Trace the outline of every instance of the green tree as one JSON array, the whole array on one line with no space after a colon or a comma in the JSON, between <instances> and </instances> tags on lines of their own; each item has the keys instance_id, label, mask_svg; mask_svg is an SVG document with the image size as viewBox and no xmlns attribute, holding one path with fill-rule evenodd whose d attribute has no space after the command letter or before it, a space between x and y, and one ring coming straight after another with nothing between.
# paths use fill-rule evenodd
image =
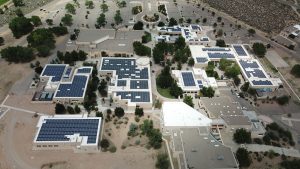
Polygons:
<instances>
[{"instance_id":1,"label":"green tree","mask_svg":"<svg viewBox=\"0 0 300 169\"><path fill-rule=\"evenodd\" d=\"M237 129L234 134L233 137L233 139L236 143L241 144L247 143L247 144L251 143L251 132L249 132L243 128L239 129Z\"/></svg>"},{"instance_id":2,"label":"green tree","mask_svg":"<svg viewBox=\"0 0 300 169\"><path fill-rule=\"evenodd\" d=\"M173 84L170 88L170 94L176 98L178 98L179 95L180 97L183 93L182 89L176 84L178 83L173 83Z\"/></svg>"},{"instance_id":3,"label":"green tree","mask_svg":"<svg viewBox=\"0 0 300 169\"><path fill-rule=\"evenodd\" d=\"M176 40L174 46L175 44L175 48L177 49L181 49L185 48L186 45L185 38L184 38L181 36L179 36Z\"/></svg>"},{"instance_id":4,"label":"green tree","mask_svg":"<svg viewBox=\"0 0 300 169\"><path fill-rule=\"evenodd\" d=\"M53 20L51 19L46 19L46 23L50 26L53 25Z\"/></svg>"},{"instance_id":5,"label":"green tree","mask_svg":"<svg viewBox=\"0 0 300 169\"><path fill-rule=\"evenodd\" d=\"M232 61L225 59L222 58L219 63L219 69L223 71L227 70L225 69L232 66L233 62L234 61Z\"/></svg>"},{"instance_id":6,"label":"green tree","mask_svg":"<svg viewBox=\"0 0 300 169\"><path fill-rule=\"evenodd\" d=\"M75 114L75 111L73 107L69 106L67 106L67 112L70 114Z\"/></svg>"},{"instance_id":7,"label":"green tree","mask_svg":"<svg viewBox=\"0 0 300 169\"><path fill-rule=\"evenodd\" d=\"M2 37L0 37L0 45L1 47L4 43L4 38Z\"/></svg>"},{"instance_id":8,"label":"green tree","mask_svg":"<svg viewBox=\"0 0 300 169\"><path fill-rule=\"evenodd\" d=\"M243 148L239 148L236 153L237 160L238 160L240 168L241 167L249 167L251 163L251 159L250 158L247 150Z\"/></svg>"},{"instance_id":9,"label":"green tree","mask_svg":"<svg viewBox=\"0 0 300 169\"><path fill-rule=\"evenodd\" d=\"M66 113L66 109L64 105L59 103L57 103L55 107L55 113L58 114L65 114Z\"/></svg>"},{"instance_id":10,"label":"green tree","mask_svg":"<svg viewBox=\"0 0 300 169\"><path fill-rule=\"evenodd\" d=\"M103 13L107 12L108 10L108 5L104 3L102 4L101 5L101 9Z\"/></svg>"},{"instance_id":11,"label":"green tree","mask_svg":"<svg viewBox=\"0 0 300 169\"><path fill-rule=\"evenodd\" d=\"M151 129L149 134L148 135L149 141L149 145L153 147L154 149L158 149L161 148L162 138L162 133L158 130L160 129Z\"/></svg>"},{"instance_id":12,"label":"green tree","mask_svg":"<svg viewBox=\"0 0 300 169\"><path fill-rule=\"evenodd\" d=\"M9 62L20 63L20 62L23 63L32 61L35 58L33 52L32 48L17 46L15 47L8 47L2 50L1 51L1 55L5 60Z\"/></svg>"},{"instance_id":13,"label":"green tree","mask_svg":"<svg viewBox=\"0 0 300 169\"><path fill-rule=\"evenodd\" d=\"M229 67L228 66L225 70L225 75L229 78L233 78L237 77L240 73L240 69L238 65L235 63L233 66Z\"/></svg>"},{"instance_id":14,"label":"green tree","mask_svg":"<svg viewBox=\"0 0 300 169\"><path fill-rule=\"evenodd\" d=\"M23 17L17 17L13 19L12 20L9 24L9 27L13 34L15 38L20 38L22 36L27 34L33 30L33 26L30 21L30 19Z\"/></svg>"},{"instance_id":15,"label":"green tree","mask_svg":"<svg viewBox=\"0 0 300 169\"><path fill-rule=\"evenodd\" d=\"M123 22L123 20L121 16L120 10L117 10L115 15L114 18L116 25L118 25Z\"/></svg>"},{"instance_id":16,"label":"green tree","mask_svg":"<svg viewBox=\"0 0 300 169\"><path fill-rule=\"evenodd\" d=\"M68 30L67 27L61 26L56 26L58 27L54 27L50 28L50 31L57 36L62 36L68 34Z\"/></svg>"},{"instance_id":17,"label":"green tree","mask_svg":"<svg viewBox=\"0 0 300 169\"><path fill-rule=\"evenodd\" d=\"M104 149L107 149L110 145L109 141L106 139L102 139L100 143L100 147Z\"/></svg>"},{"instance_id":18,"label":"green tree","mask_svg":"<svg viewBox=\"0 0 300 169\"><path fill-rule=\"evenodd\" d=\"M54 36L51 30L45 28L41 28L33 31L27 38L27 39L29 46L34 47L45 46L52 49L55 47L55 43Z\"/></svg>"},{"instance_id":19,"label":"green tree","mask_svg":"<svg viewBox=\"0 0 300 169\"><path fill-rule=\"evenodd\" d=\"M34 25L34 26L38 26L42 25L42 22L39 16L33 16L32 15L31 20Z\"/></svg>"},{"instance_id":20,"label":"green tree","mask_svg":"<svg viewBox=\"0 0 300 169\"><path fill-rule=\"evenodd\" d=\"M170 18L169 23L168 27L169 26L173 26L178 25L177 20L173 18Z\"/></svg>"},{"instance_id":21,"label":"green tree","mask_svg":"<svg viewBox=\"0 0 300 169\"><path fill-rule=\"evenodd\" d=\"M147 43L151 41L152 39L151 34L145 31L145 33L142 37L142 43Z\"/></svg>"},{"instance_id":22,"label":"green tree","mask_svg":"<svg viewBox=\"0 0 300 169\"><path fill-rule=\"evenodd\" d=\"M252 47L254 53L259 57L264 57L267 51L265 45L261 43L254 43Z\"/></svg>"},{"instance_id":23,"label":"green tree","mask_svg":"<svg viewBox=\"0 0 300 169\"><path fill-rule=\"evenodd\" d=\"M214 97L215 92L212 87L208 87L207 89L207 87L203 87L201 90L201 94L202 93L204 97L210 97L208 98Z\"/></svg>"},{"instance_id":24,"label":"green tree","mask_svg":"<svg viewBox=\"0 0 300 169\"><path fill-rule=\"evenodd\" d=\"M12 0L13 3L15 7L25 6L24 5L26 4L22 1L24 0Z\"/></svg>"},{"instance_id":25,"label":"green tree","mask_svg":"<svg viewBox=\"0 0 300 169\"><path fill-rule=\"evenodd\" d=\"M139 55L140 56L149 56L150 58L151 54L151 48L148 47L142 44L141 42L135 41L134 43L133 41L133 46L135 54Z\"/></svg>"},{"instance_id":26,"label":"green tree","mask_svg":"<svg viewBox=\"0 0 300 169\"><path fill-rule=\"evenodd\" d=\"M188 63L189 66L194 66L195 63L194 58L189 58Z\"/></svg>"},{"instance_id":27,"label":"green tree","mask_svg":"<svg viewBox=\"0 0 300 169\"><path fill-rule=\"evenodd\" d=\"M222 39L217 39L216 42L216 46L222 47L226 47L226 44L224 40Z\"/></svg>"},{"instance_id":28,"label":"green tree","mask_svg":"<svg viewBox=\"0 0 300 169\"><path fill-rule=\"evenodd\" d=\"M241 87L241 90L244 92L246 92L249 88L250 83L249 82L245 82Z\"/></svg>"},{"instance_id":29,"label":"green tree","mask_svg":"<svg viewBox=\"0 0 300 169\"><path fill-rule=\"evenodd\" d=\"M167 88L171 87L172 83L173 85L174 80L171 75L170 72L170 68L169 66L165 66L165 67L158 76L156 82L159 87L163 88Z\"/></svg>"},{"instance_id":30,"label":"green tree","mask_svg":"<svg viewBox=\"0 0 300 169\"><path fill-rule=\"evenodd\" d=\"M38 52L38 55L41 57L45 57L49 55L50 54L50 50L51 50L48 46L42 45L37 47L36 48Z\"/></svg>"},{"instance_id":31,"label":"green tree","mask_svg":"<svg viewBox=\"0 0 300 169\"><path fill-rule=\"evenodd\" d=\"M248 32L249 36L253 36L256 32L255 30L251 28L252 29L248 29Z\"/></svg>"},{"instance_id":32,"label":"green tree","mask_svg":"<svg viewBox=\"0 0 300 169\"><path fill-rule=\"evenodd\" d=\"M74 5L70 3L67 3L65 7L66 11L69 13L74 15L75 13L76 15L76 9Z\"/></svg>"},{"instance_id":33,"label":"green tree","mask_svg":"<svg viewBox=\"0 0 300 169\"><path fill-rule=\"evenodd\" d=\"M144 115L144 113L143 108L136 107L135 111L135 115L140 117Z\"/></svg>"},{"instance_id":34,"label":"green tree","mask_svg":"<svg viewBox=\"0 0 300 169\"><path fill-rule=\"evenodd\" d=\"M62 25L71 26L73 24L73 20L72 15L68 14L65 14L64 18L63 16L61 20L61 22L64 24Z\"/></svg>"},{"instance_id":35,"label":"green tree","mask_svg":"<svg viewBox=\"0 0 300 169\"><path fill-rule=\"evenodd\" d=\"M106 19L105 14L103 13L101 13L99 17L97 19L97 24L99 27L104 26L105 26L107 22Z\"/></svg>"},{"instance_id":36,"label":"green tree","mask_svg":"<svg viewBox=\"0 0 300 169\"><path fill-rule=\"evenodd\" d=\"M241 82L241 79L237 76L235 77L234 78L234 84L237 86L239 86Z\"/></svg>"},{"instance_id":37,"label":"green tree","mask_svg":"<svg viewBox=\"0 0 300 169\"><path fill-rule=\"evenodd\" d=\"M114 113L115 111L115 115L120 118L124 116L125 113L123 108L119 107L116 107Z\"/></svg>"},{"instance_id":38,"label":"green tree","mask_svg":"<svg viewBox=\"0 0 300 169\"><path fill-rule=\"evenodd\" d=\"M133 29L136 30L143 30L143 26L144 26L143 22L139 21L138 22L134 24Z\"/></svg>"},{"instance_id":39,"label":"green tree","mask_svg":"<svg viewBox=\"0 0 300 169\"><path fill-rule=\"evenodd\" d=\"M87 0L85 3L86 8L89 9L94 9L94 4L92 0Z\"/></svg>"},{"instance_id":40,"label":"green tree","mask_svg":"<svg viewBox=\"0 0 300 169\"><path fill-rule=\"evenodd\" d=\"M23 11L19 8L18 7L15 11L15 14L19 17L24 17L24 15Z\"/></svg>"},{"instance_id":41,"label":"green tree","mask_svg":"<svg viewBox=\"0 0 300 169\"><path fill-rule=\"evenodd\" d=\"M292 68L290 73L296 77L299 78L300 76L300 64L297 64L292 67L294 68Z\"/></svg>"},{"instance_id":42,"label":"green tree","mask_svg":"<svg viewBox=\"0 0 300 169\"><path fill-rule=\"evenodd\" d=\"M155 165L157 169L168 169L170 165L169 158L168 160L168 155L166 154L158 154L156 163Z\"/></svg>"},{"instance_id":43,"label":"green tree","mask_svg":"<svg viewBox=\"0 0 300 169\"><path fill-rule=\"evenodd\" d=\"M161 21L160 21L157 26L160 27L166 26L165 25L165 23Z\"/></svg>"},{"instance_id":44,"label":"green tree","mask_svg":"<svg viewBox=\"0 0 300 169\"><path fill-rule=\"evenodd\" d=\"M42 73L43 69L43 67L39 66L35 68L35 73L39 75Z\"/></svg>"},{"instance_id":45,"label":"green tree","mask_svg":"<svg viewBox=\"0 0 300 169\"><path fill-rule=\"evenodd\" d=\"M82 111L81 110L78 105L75 105L75 106L74 110L76 114L78 114Z\"/></svg>"},{"instance_id":46,"label":"green tree","mask_svg":"<svg viewBox=\"0 0 300 169\"><path fill-rule=\"evenodd\" d=\"M276 100L279 105L285 105L289 103L289 98L290 100L289 96L285 95L279 97L278 96Z\"/></svg>"},{"instance_id":47,"label":"green tree","mask_svg":"<svg viewBox=\"0 0 300 169\"><path fill-rule=\"evenodd\" d=\"M190 107L194 107L193 98L190 96L185 96L183 102L190 106Z\"/></svg>"}]
</instances>

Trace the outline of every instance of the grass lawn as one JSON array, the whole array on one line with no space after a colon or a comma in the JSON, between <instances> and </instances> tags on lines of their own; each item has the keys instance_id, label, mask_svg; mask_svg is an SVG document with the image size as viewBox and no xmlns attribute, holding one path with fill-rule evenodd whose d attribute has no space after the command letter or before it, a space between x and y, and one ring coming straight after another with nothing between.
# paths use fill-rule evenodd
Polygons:
<instances>
[{"instance_id":1,"label":"grass lawn","mask_svg":"<svg viewBox=\"0 0 300 169\"><path fill-rule=\"evenodd\" d=\"M0 0L0 5L2 5L10 0Z\"/></svg>"},{"instance_id":2,"label":"grass lawn","mask_svg":"<svg viewBox=\"0 0 300 169\"><path fill-rule=\"evenodd\" d=\"M165 89L158 87L157 86L158 93L161 93L159 94L167 98L174 99L174 98L170 93L170 89L169 88Z\"/></svg>"}]
</instances>

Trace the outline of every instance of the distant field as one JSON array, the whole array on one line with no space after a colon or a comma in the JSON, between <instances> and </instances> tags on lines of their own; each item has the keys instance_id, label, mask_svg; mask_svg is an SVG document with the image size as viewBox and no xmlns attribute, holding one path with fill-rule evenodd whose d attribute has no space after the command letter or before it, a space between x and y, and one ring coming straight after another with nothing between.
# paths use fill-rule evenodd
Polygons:
<instances>
[{"instance_id":1,"label":"distant field","mask_svg":"<svg viewBox=\"0 0 300 169\"><path fill-rule=\"evenodd\" d=\"M10 0L0 0L0 5L2 5Z\"/></svg>"}]
</instances>

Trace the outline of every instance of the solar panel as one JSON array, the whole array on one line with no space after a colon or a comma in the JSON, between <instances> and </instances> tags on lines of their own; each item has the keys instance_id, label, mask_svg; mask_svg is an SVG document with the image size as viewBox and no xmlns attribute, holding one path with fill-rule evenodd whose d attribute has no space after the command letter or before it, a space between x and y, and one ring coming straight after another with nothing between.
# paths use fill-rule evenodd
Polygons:
<instances>
[{"instance_id":1,"label":"solar panel","mask_svg":"<svg viewBox=\"0 0 300 169\"><path fill-rule=\"evenodd\" d=\"M196 86L193 75L191 72L182 72L182 76L184 84L184 86Z\"/></svg>"},{"instance_id":2,"label":"solar panel","mask_svg":"<svg viewBox=\"0 0 300 169\"><path fill-rule=\"evenodd\" d=\"M228 48L202 48L202 51L210 51L217 52L230 51L230 49Z\"/></svg>"},{"instance_id":3,"label":"solar panel","mask_svg":"<svg viewBox=\"0 0 300 169\"><path fill-rule=\"evenodd\" d=\"M238 55L241 56L247 56L247 54L241 45L233 45L233 47Z\"/></svg>"},{"instance_id":4,"label":"solar panel","mask_svg":"<svg viewBox=\"0 0 300 169\"><path fill-rule=\"evenodd\" d=\"M208 53L209 58L218 58L222 59L223 57L223 59L234 58L234 55L233 55L229 53Z\"/></svg>"},{"instance_id":5,"label":"solar panel","mask_svg":"<svg viewBox=\"0 0 300 169\"><path fill-rule=\"evenodd\" d=\"M79 68L77 71L77 73L88 73L89 74L91 72L92 68Z\"/></svg>"},{"instance_id":6,"label":"solar panel","mask_svg":"<svg viewBox=\"0 0 300 169\"><path fill-rule=\"evenodd\" d=\"M60 81L62 77L66 67L66 65L61 65L57 64L59 65L47 65L44 69L42 76L48 76L52 77L51 81L54 82Z\"/></svg>"},{"instance_id":7,"label":"solar panel","mask_svg":"<svg viewBox=\"0 0 300 169\"><path fill-rule=\"evenodd\" d=\"M87 144L95 144L97 140L98 136L97 134L100 121L99 119L45 119L45 121L43 122L38 135L36 141L68 141L70 140L67 136L78 134L81 136L86 136L88 137Z\"/></svg>"},{"instance_id":8,"label":"solar panel","mask_svg":"<svg viewBox=\"0 0 300 169\"><path fill-rule=\"evenodd\" d=\"M148 80L130 80L130 89L148 89Z\"/></svg>"},{"instance_id":9,"label":"solar panel","mask_svg":"<svg viewBox=\"0 0 300 169\"><path fill-rule=\"evenodd\" d=\"M126 80L118 80L117 82L117 86L126 86L126 82L127 84Z\"/></svg>"},{"instance_id":10,"label":"solar panel","mask_svg":"<svg viewBox=\"0 0 300 169\"><path fill-rule=\"evenodd\" d=\"M267 85L272 85L272 82L268 80L254 80L252 81L253 85L264 85L269 86Z\"/></svg>"},{"instance_id":11,"label":"solar panel","mask_svg":"<svg viewBox=\"0 0 300 169\"><path fill-rule=\"evenodd\" d=\"M75 75L72 82L70 83L61 83L58 88L57 91L55 98L56 97L83 97L85 89L85 86L88 79L88 77L83 75Z\"/></svg>"},{"instance_id":12,"label":"solar panel","mask_svg":"<svg viewBox=\"0 0 300 169\"><path fill-rule=\"evenodd\" d=\"M64 74L64 78L69 78L71 73L72 69L70 66L69 68L67 68L66 72Z\"/></svg>"},{"instance_id":13,"label":"solar panel","mask_svg":"<svg viewBox=\"0 0 300 169\"><path fill-rule=\"evenodd\" d=\"M197 57L196 59L197 63L204 63L208 61L208 59L203 57Z\"/></svg>"},{"instance_id":14,"label":"solar panel","mask_svg":"<svg viewBox=\"0 0 300 169\"><path fill-rule=\"evenodd\" d=\"M127 99L131 101L132 102L150 102L150 93L148 92L116 92L117 97L118 96L121 96L121 99Z\"/></svg>"}]
</instances>

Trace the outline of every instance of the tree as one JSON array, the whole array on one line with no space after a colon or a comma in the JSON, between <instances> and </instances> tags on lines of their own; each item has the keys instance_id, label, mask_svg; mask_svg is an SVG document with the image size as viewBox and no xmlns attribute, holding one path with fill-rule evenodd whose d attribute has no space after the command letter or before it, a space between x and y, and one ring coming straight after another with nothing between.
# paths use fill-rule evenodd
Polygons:
<instances>
[{"instance_id":1,"label":"tree","mask_svg":"<svg viewBox=\"0 0 300 169\"><path fill-rule=\"evenodd\" d=\"M192 21L192 19L188 18L186 22L190 24Z\"/></svg>"},{"instance_id":2,"label":"tree","mask_svg":"<svg viewBox=\"0 0 300 169\"><path fill-rule=\"evenodd\" d=\"M75 105L75 106L74 110L76 114L78 114L82 111L81 110L78 105Z\"/></svg>"},{"instance_id":3,"label":"tree","mask_svg":"<svg viewBox=\"0 0 300 169\"><path fill-rule=\"evenodd\" d=\"M240 168L241 167L249 167L251 163L251 159L250 158L247 150L243 148L239 148L236 153L237 160L238 160Z\"/></svg>"},{"instance_id":4,"label":"tree","mask_svg":"<svg viewBox=\"0 0 300 169\"><path fill-rule=\"evenodd\" d=\"M45 57L49 55L50 54L50 50L51 50L48 46L42 45L37 47L36 48L38 52L38 55L41 57Z\"/></svg>"},{"instance_id":5,"label":"tree","mask_svg":"<svg viewBox=\"0 0 300 169\"><path fill-rule=\"evenodd\" d=\"M170 68L169 66L165 66L164 68L158 76L156 81L157 85L161 88L167 88L171 87L172 83L173 85L174 80L171 75L170 72Z\"/></svg>"},{"instance_id":6,"label":"tree","mask_svg":"<svg viewBox=\"0 0 300 169\"><path fill-rule=\"evenodd\" d=\"M284 160L279 164L285 169L299 169L300 167L300 160L298 159L295 159L291 160Z\"/></svg>"},{"instance_id":7,"label":"tree","mask_svg":"<svg viewBox=\"0 0 300 169\"><path fill-rule=\"evenodd\" d=\"M17 46L15 47L8 47L2 50L1 51L1 55L5 60L9 62L20 63L29 62L31 61L35 58L33 52L32 48Z\"/></svg>"},{"instance_id":8,"label":"tree","mask_svg":"<svg viewBox=\"0 0 300 169\"><path fill-rule=\"evenodd\" d=\"M143 108L136 107L135 111L135 115L140 117L144 115L144 113Z\"/></svg>"},{"instance_id":9,"label":"tree","mask_svg":"<svg viewBox=\"0 0 300 169\"><path fill-rule=\"evenodd\" d=\"M292 67L294 68L292 68L290 73L296 77L299 78L300 76L300 64L297 64Z\"/></svg>"},{"instance_id":10,"label":"tree","mask_svg":"<svg viewBox=\"0 0 300 169\"><path fill-rule=\"evenodd\" d=\"M93 9L94 8L94 4L92 0L87 0L85 3L86 8L89 9Z\"/></svg>"},{"instance_id":11,"label":"tree","mask_svg":"<svg viewBox=\"0 0 300 169\"><path fill-rule=\"evenodd\" d=\"M30 21L30 19L23 17L17 17L13 19L12 20L9 24L9 28L10 28L15 38L20 38L22 36L27 34L33 30L33 26Z\"/></svg>"},{"instance_id":12,"label":"tree","mask_svg":"<svg viewBox=\"0 0 300 169\"><path fill-rule=\"evenodd\" d=\"M123 108L119 107L116 107L114 113L115 111L115 115L120 118L124 116L125 113Z\"/></svg>"},{"instance_id":13,"label":"tree","mask_svg":"<svg viewBox=\"0 0 300 169\"><path fill-rule=\"evenodd\" d=\"M188 63L189 66L194 66L195 63L194 58L189 58Z\"/></svg>"},{"instance_id":14,"label":"tree","mask_svg":"<svg viewBox=\"0 0 300 169\"><path fill-rule=\"evenodd\" d=\"M221 22L222 21L222 17L217 17L217 22Z\"/></svg>"},{"instance_id":15,"label":"tree","mask_svg":"<svg viewBox=\"0 0 300 169\"><path fill-rule=\"evenodd\" d=\"M134 43L133 41L133 46L135 54L139 55L140 56L149 56L150 58L151 54L151 48L148 47L142 44L141 42L135 41Z\"/></svg>"},{"instance_id":16,"label":"tree","mask_svg":"<svg viewBox=\"0 0 300 169\"><path fill-rule=\"evenodd\" d=\"M151 129L147 136L148 136L149 140L149 145L153 147L154 149L158 149L161 148L162 136L161 131L160 133L159 129Z\"/></svg>"},{"instance_id":17,"label":"tree","mask_svg":"<svg viewBox=\"0 0 300 169\"><path fill-rule=\"evenodd\" d=\"M142 43L147 43L151 41L152 39L151 34L145 31L145 33L142 37Z\"/></svg>"},{"instance_id":18,"label":"tree","mask_svg":"<svg viewBox=\"0 0 300 169\"><path fill-rule=\"evenodd\" d=\"M117 10L115 15L114 18L116 25L118 25L123 22L123 20L121 16L120 10Z\"/></svg>"},{"instance_id":19,"label":"tree","mask_svg":"<svg viewBox=\"0 0 300 169\"><path fill-rule=\"evenodd\" d=\"M57 103L55 107L55 113L58 114L65 114L66 113L66 109L64 105L59 103Z\"/></svg>"},{"instance_id":20,"label":"tree","mask_svg":"<svg viewBox=\"0 0 300 169\"><path fill-rule=\"evenodd\" d=\"M27 39L29 46L34 47L45 46L52 49L55 47L55 43L54 36L51 30L45 28L41 28L33 31L27 38Z\"/></svg>"},{"instance_id":21,"label":"tree","mask_svg":"<svg viewBox=\"0 0 300 169\"><path fill-rule=\"evenodd\" d=\"M249 82L245 82L241 87L241 90L244 92L246 92L249 88L250 83Z\"/></svg>"},{"instance_id":22,"label":"tree","mask_svg":"<svg viewBox=\"0 0 300 169\"><path fill-rule=\"evenodd\" d=\"M266 46L265 48L264 44L260 43L254 43L252 47L255 54L259 57L264 57L264 56L266 53Z\"/></svg>"},{"instance_id":23,"label":"tree","mask_svg":"<svg viewBox=\"0 0 300 169\"><path fill-rule=\"evenodd\" d=\"M122 8L126 7L126 5L127 5L125 1L121 1L119 4L119 7Z\"/></svg>"},{"instance_id":24,"label":"tree","mask_svg":"<svg viewBox=\"0 0 300 169\"><path fill-rule=\"evenodd\" d=\"M237 86L239 86L241 82L241 79L237 76L235 77L234 78L234 84Z\"/></svg>"},{"instance_id":25,"label":"tree","mask_svg":"<svg viewBox=\"0 0 300 169\"><path fill-rule=\"evenodd\" d=\"M166 26L165 25L165 23L161 21L160 21L157 26L160 27Z\"/></svg>"},{"instance_id":26,"label":"tree","mask_svg":"<svg viewBox=\"0 0 300 169\"><path fill-rule=\"evenodd\" d=\"M32 16L31 18L31 22L32 22L34 26L38 26L42 25L42 22L39 16Z\"/></svg>"},{"instance_id":27,"label":"tree","mask_svg":"<svg viewBox=\"0 0 300 169\"><path fill-rule=\"evenodd\" d=\"M241 144L247 143L247 144L251 143L251 132L249 132L243 128L239 129L237 129L234 134L233 137L233 139L236 143Z\"/></svg>"},{"instance_id":28,"label":"tree","mask_svg":"<svg viewBox=\"0 0 300 169\"><path fill-rule=\"evenodd\" d=\"M61 20L61 22L64 24L62 25L71 26L73 24L73 20L72 15L68 14L65 14L64 18L63 16Z\"/></svg>"},{"instance_id":29,"label":"tree","mask_svg":"<svg viewBox=\"0 0 300 169\"><path fill-rule=\"evenodd\" d=\"M42 73L43 69L43 67L39 66L35 68L35 73L39 75Z\"/></svg>"},{"instance_id":30,"label":"tree","mask_svg":"<svg viewBox=\"0 0 300 169\"><path fill-rule=\"evenodd\" d=\"M217 39L216 42L216 46L222 47L226 47L226 44L224 40L222 39Z\"/></svg>"},{"instance_id":31,"label":"tree","mask_svg":"<svg viewBox=\"0 0 300 169\"><path fill-rule=\"evenodd\" d=\"M100 143L101 148L106 149L110 146L110 144L108 140L106 139L102 139Z\"/></svg>"},{"instance_id":32,"label":"tree","mask_svg":"<svg viewBox=\"0 0 300 169\"><path fill-rule=\"evenodd\" d=\"M15 14L19 17L24 17L23 11L19 8L15 10Z\"/></svg>"},{"instance_id":33,"label":"tree","mask_svg":"<svg viewBox=\"0 0 300 169\"><path fill-rule=\"evenodd\" d=\"M190 96L185 96L183 102L190 106L190 107L194 107L193 98Z\"/></svg>"},{"instance_id":34,"label":"tree","mask_svg":"<svg viewBox=\"0 0 300 169\"><path fill-rule=\"evenodd\" d=\"M49 30L57 36L62 36L68 34L68 31L67 27L63 26L59 26L55 27L49 28L51 29Z\"/></svg>"},{"instance_id":35,"label":"tree","mask_svg":"<svg viewBox=\"0 0 300 169\"><path fill-rule=\"evenodd\" d=\"M205 23L207 22L207 18L203 18L202 22Z\"/></svg>"},{"instance_id":36,"label":"tree","mask_svg":"<svg viewBox=\"0 0 300 169\"><path fill-rule=\"evenodd\" d=\"M50 26L53 25L53 20L51 19L46 19L46 23Z\"/></svg>"},{"instance_id":37,"label":"tree","mask_svg":"<svg viewBox=\"0 0 300 169\"><path fill-rule=\"evenodd\" d=\"M65 7L66 11L71 14L74 14L72 15L76 14L76 10L74 5L70 3L67 3Z\"/></svg>"},{"instance_id":38,"label":"tree","mask_svg":"<svg viewBox=\"0 0 300 169\"><path fill-rule=\"evenodd\" d=\"M104 26L105 26L107 22L105 16L104 12L103 14L102 12L99 17L97 19L97 24L99 27Z\"/></svg>"},{"instance_id":39,"label":"tree","mask_svg":"<svg viewBox=\"0 0 300 169\"><path fill-rule=\"evenodd\" d=\"M177 49L181 49L185 48L186 45L185 38L184 38L181 36L179 36L176 40L174 46L175 44L175 48Z\"/></svg>"},{"instance_id":40,"label":"tree","mask_svg":"<svg viewBox=\"0 0 300 169\"><path fill-rule=\"evenodd\" d=\"M251 28L252 29L248 29L248 32L249 36L253 36L256 32L255 30Z\"/></svg>"},{"instance_id":41,"label":"tree","mask_svg":"<svg viewBox=\"0 0 300 169\"><path fill-rule=\"evenodd\" d=\"M215 92L212 87L208 87L207 89L207 87L203 87L201 90L201 94L202 93L204 97L210 97L208 98L214 97Z\"/></svg>"},{"instance_id":42,"label":"tree","mask_svg":"<svg viewBox=\"0 0 300 169\"><path fill-rule=\"evenodd\" d=\"M0 37L0 45L1 47L4 43L4 38L2 37Z\"/></svg>"},{"instance_id":43,"label":"tree","mask_svg":"<svg viewBox=\"0 0 300 169\"><path fill-rule=\"evenodd\" d=\"M73 107L69 106L67 106L67 112L70 114L75 114L75 111Z\"/></svg>"},{"instance_id":44,"label":"tree","mask_svg":"<svg viewBox=\"0 0 300 169\"><path fill-rule=\"evenodd\" d=\"M180 97L183 93L182 89L176 84L178 83L173 83L173 84L170 89L170 94L176 98L178 98L179 95Z\"/></svg>"},{"instance_id":45,"label":"tree","mask_svg":"<svg viewBox=\"0 0 300 169\"><path fill-rule=\"evenodd\" d=\"M14 0L12 1L15 7L23 6L26 4L22 1L24 0Z\"/></svg>"},{"instance_id":46,"label":"tree","mask_svg":"<svg viewBox=\"0 0 300 169\"><path fill-rule=\"evenodd\" d=\"M102 4L101 5L101 9L103 13L107 12L108 10L108 5L104 3Z\"/></svg>"},{"instance_id":47,"label":"tree","mask_svg":"<svg viewBox=\"0 0 300 169\"><path fill-rule=\"evenodd\" d=\"M285 105L289 103L289 96L285 95L279 97L278 96L276 100L279 105Z\"/></svg>"},{"instance_id":48,"label":"tree","mask_svg":"<svg viewBox=\"0 0 300 169\"><path fill-rule=\"evenodd\" d=\"M143 22L139 21L138 22L134 24L133 29L136 30L143 30L143 26L144 26Z\"/></svg>"},{"instance_id":49,"label":"tree","mask_svg":"<svg viewBox=\"0 0 300 169\"><path fill-rule=\"evenodd\" d=\"M158 154L156 163L155 165L157 169L168 169L170 164L169 160L168 159L168 155L164 154Z\"/></svg>"},{"instance_id":50,"label":"tree","mask_svg":"<svg viewBox=\"0 0 300 169\"><path fill-rule=\"evenodd\" d=\"M170 18L169 23L168 27L169 26L173 26L178 25L177 20L173 18Z\"/></svg>"}]
</instances>

